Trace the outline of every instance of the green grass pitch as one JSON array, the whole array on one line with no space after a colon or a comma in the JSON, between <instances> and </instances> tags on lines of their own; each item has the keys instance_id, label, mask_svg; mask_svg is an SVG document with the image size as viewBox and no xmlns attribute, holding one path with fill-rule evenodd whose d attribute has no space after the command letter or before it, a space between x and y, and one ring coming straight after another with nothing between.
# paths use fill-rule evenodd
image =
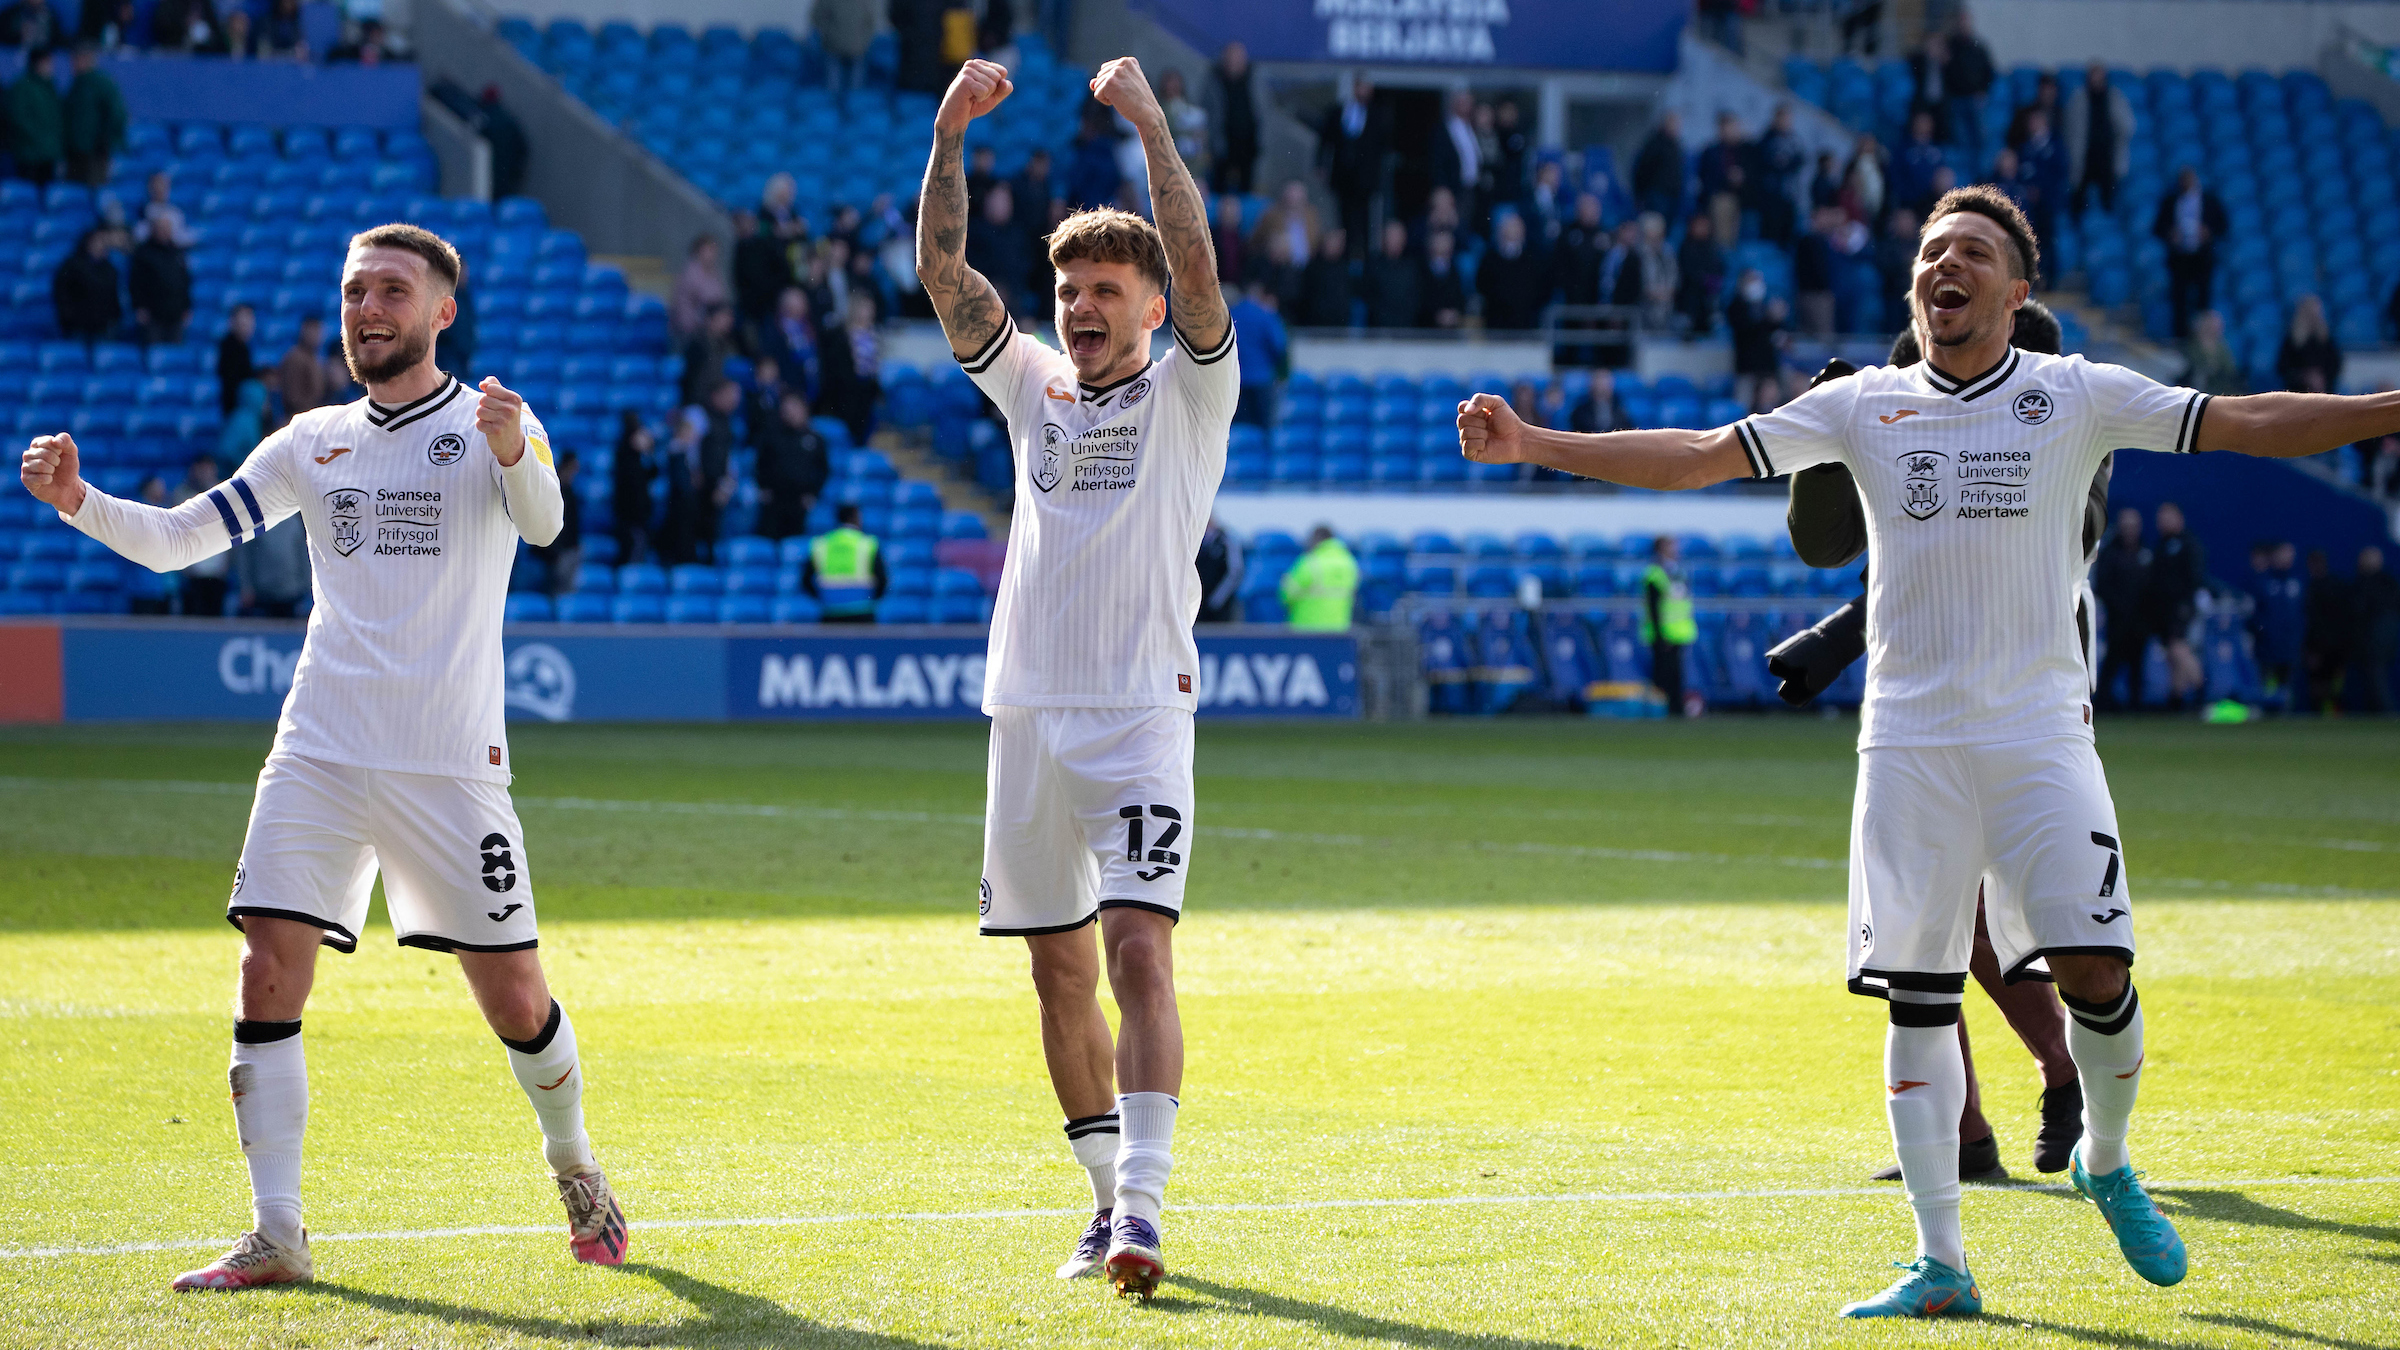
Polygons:
<instances>
[{"instance_id":1,"label":"green grass pitch","mask_svg":"<svg viewBox=\"0 0 2400 1350\"><path fill-rule=\"evenodd\" d=\"M1870 1345L2395 1347L2400 1323L2400 724L2108 725L2102 738L2127 845L2152 1054L2133 1149L2192 1245L2187 1283L2156 1291L2127 1271L2092 1209L2050 1187L1973 1188L1964 1215L1988 1316L1938 1325L1839 1324L1835 1307L1880 1288L1911 1243L1898 1190L1862 1180L1887 1157L1878 1086L1881 1006L1842 992L1844 855L1855 723L1726 719L1685 726L1528 722L1318 729L1212 724L1200 733L1200 815L1178 965L1191 1061L1166 1223L1171 1279L1148 1307L1054 1280L1087 1198L1043 1077L1021 944L973 936L983 758L980 727L520 728L516 785L553 983L579 1023L593 1136L637 1226L633 1262L617 1272L572 1264L529 1112L447 958L396 948L378 925L354 957L325 956L307 1030L314 1089L306 1193L320 1279L307 1288L174 1297L165 1282L247 1225L247 1192L223 1090L235 936L220 917L266 729L179 727L0 730L0 1346L1363 1346ZM1968 1012L2006 1163L2029 1179L2035 1079L1995 1013L1970 991Z\"/></svg>"}]
</instances>

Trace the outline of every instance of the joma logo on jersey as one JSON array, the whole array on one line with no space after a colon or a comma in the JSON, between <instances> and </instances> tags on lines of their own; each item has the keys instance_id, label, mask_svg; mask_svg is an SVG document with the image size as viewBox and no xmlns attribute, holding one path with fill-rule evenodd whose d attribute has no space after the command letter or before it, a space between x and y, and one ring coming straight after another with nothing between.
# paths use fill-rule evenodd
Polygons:
<instances>
[{"instance_id":1,"label":"joma logo on jersey","mask_svg":"<svg viewBox=\"0 0 2400 1350\"><path fill-rule=\"evenodd\" d=\"M332 532L332 542L337 554L347 557L364 542L362 523L367 494L361 489L346 488L332 491L325 494Z\"/></svg>"},{"instance_id":2,"label":"joma logo on jersey","mask_svg":"<svg viewBox=\"0 0 2400 1350\"><path fill-rule=\"evenodd\" d=\"M1902 475L1902 504L1904 511L1914 519L1924 520L1939 512L1943 506L1942 475L1948 456L1940 451L1916 450L1897 457L1897 463Z\"/></svg>"},{"instance_id":3,"label":"joma logo on jersey","mask_svg":"<svg viewBox=\"0 0 2400 1350\"><path fill-rule=\"evenodd\" d=\"M449 466L464 456L466 447L462 437L451 433L445 433L434 438L428 446L428 456L431 463L437 466Z\"/></svg>"},{"instance_id":4,"label":"joma logo on jersey","mask_svg":"<svg viewBox=\"0 0 2400 1350\"><path fill-rule=\"evenodd\" d=\"M1046 423L1042 430L1042 444L1031 478L1035 485L1046 494L1059 483L1062 448L1068 438L1062 427L1054 423Z\"/></svg>"},{"instance_id":5,"label":"joma logo on jersey","mask_svg":"<svg viewBox=\"0 0 2400 1350\"><path fill-rule=\"evenodd\" d=\"M1906 418L1919 415L1919 410L1911 408L1904 408L1890 414L1879 415L1878 421L1885 425L1893 425Z\"/></svg>"}]
</instances>

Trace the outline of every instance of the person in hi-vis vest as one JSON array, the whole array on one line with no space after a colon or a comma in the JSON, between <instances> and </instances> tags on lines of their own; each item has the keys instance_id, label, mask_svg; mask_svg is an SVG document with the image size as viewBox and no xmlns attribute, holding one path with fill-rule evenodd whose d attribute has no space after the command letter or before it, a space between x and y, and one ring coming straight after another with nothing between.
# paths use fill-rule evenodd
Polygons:
<instances>
[{"instance_id":1,"label":"person in hi-vis vest","mask_svg":"<svg viewBox=\"0 0 2400 1350\"><path fill-rule=\"evenodd\" d=\"M1652 682L1663 695L1669 716L1685 713L1685 655L1698 636L1689 586L1678 562L1678 545L1673 537L1661 534L1653 544L1653 559L1642 576L1641 636L1652 652Z\"/></svg>"},{"instance_id":2,"label":"person in hi-vis vest","mask_svg":"<svg viewBox=\"0 0 2400 1350\"><path fill-rule=\"evenodd\" d=\"M813 540L802 578L803 589L818 600L825 623L874 623L876 602L886 589L887 575L878 540L860 529L860 510L855 504L842 504L837 510L837 527Z\"/></svg>"},{"instance_id":3,"label":"person in hi-vis vest","mask_svg":"<svg viewBox=\"0 0 2400 1350\"><path fill-rule=\"evenodd\" d=\"M1346 632L1351 626L1360 570L1354 557L1329 526L1319 525L1311 532L1309 548L1280 580L1280 592L1287 608L1290 627L1297 631Z\"/></svg>"}]
</instances>

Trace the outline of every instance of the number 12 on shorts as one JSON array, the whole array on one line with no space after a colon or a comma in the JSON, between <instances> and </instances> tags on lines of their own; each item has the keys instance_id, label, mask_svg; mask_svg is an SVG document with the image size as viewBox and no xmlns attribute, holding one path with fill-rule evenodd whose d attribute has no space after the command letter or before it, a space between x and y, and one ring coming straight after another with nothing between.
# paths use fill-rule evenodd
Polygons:
<instances>
[{"instance_id":1,"label":"number 12 on shorts","mask_svg":"<svg viewBox=\"0 0 2400 1350\"><path fill-rule=\"evenodd\" d=\"M1153 870L1135 872L1143 881L1155 881L1180 865L1183 858L1171 849L1183 832L1182 816L1174 807L1153 803L1146 808L1140 805L1122 807L1118 814L1127 821L1127 861L1136 863L1147 862L1160 865ZM1145 852L1145 826L1147 818L1164 822L1164 827Z\"/></svg>"}]
</instances>

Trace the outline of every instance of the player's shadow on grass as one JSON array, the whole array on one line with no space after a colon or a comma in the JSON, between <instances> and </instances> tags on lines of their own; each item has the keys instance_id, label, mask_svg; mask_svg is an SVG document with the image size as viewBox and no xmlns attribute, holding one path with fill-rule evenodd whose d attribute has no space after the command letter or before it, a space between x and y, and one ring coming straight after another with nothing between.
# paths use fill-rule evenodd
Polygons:
<instances>
[{"instance_id":1,"label":"player's shadow on grass","mask_svg":"<svg viewBox=\"0 0 2400 1350\"><path fill-rule=\"evenodd\" d=\"M1252 1289L1179 1274L1171 1276L1149 1308L1168 1313L1204 1312L1245 1314L1310 1325L1333 1335L1422 1347L1460 1347L1466 1350L1573 1350L1564 1343L1438 1329L1389 1320L1327 1304L1314 1303ZM1187 1291L1208 1295L1213 1303L1174 1298L1174 1293Z\"/></svg>"},{"instance_id":2,"label":"player's shadow on grass","mask_svg":"<svg viewBox=\"0 0 2400 1350\"><path fill-rule=\"evenodd\" d=\"M2191 1188L2161 1189L2152 1193L2157 1198L2174 1202L2169 1214L2174 1217L2190 1216L2210 1220L2263 1227L2333 1234L2400 1245L2400 1227L2348 1223L2325 1219L2267 1205L2234 1190Z\"/></svg>"},{"instance_id":3,"label":"player's shadow on grass","mask_svg":"<svg viewBox=\"0 0 2400 1350\"><path fill-rule=\"evenodd\" d=\"M2314 1333L2258 1318L2221 1314L2199 1313L2184 1313L2186 1319L2216 1326L2246 1331L2275 1339L2327 1347L2333 1350L2389 1350L2387 1346L2351 1340Z\"/></svg>"},{"instance_id":4,"label":"player's shadow on grass","mask_svg":"<svg viewBox=\"0 0 2400 1350\"><path fill-rule=\"evenodd\" d=\"M844 1347L853 1350L936 1350L931 1343L814 1322L768 1299L730 1289L672 1269L644 1263L628 1263L622 1272L646 1277L699 1313L701 1317L660 1323L618 1319L564 1319L504 1313L463 1304L359 1289L320 1281L304 1288L393 1315L427 1318L449 1325L478 1325L523 1336L586 1344L597 1341L664 1347L709 1347L718 1350L774 1350L781 1347Z\"/></svg>"}]
</instances>

